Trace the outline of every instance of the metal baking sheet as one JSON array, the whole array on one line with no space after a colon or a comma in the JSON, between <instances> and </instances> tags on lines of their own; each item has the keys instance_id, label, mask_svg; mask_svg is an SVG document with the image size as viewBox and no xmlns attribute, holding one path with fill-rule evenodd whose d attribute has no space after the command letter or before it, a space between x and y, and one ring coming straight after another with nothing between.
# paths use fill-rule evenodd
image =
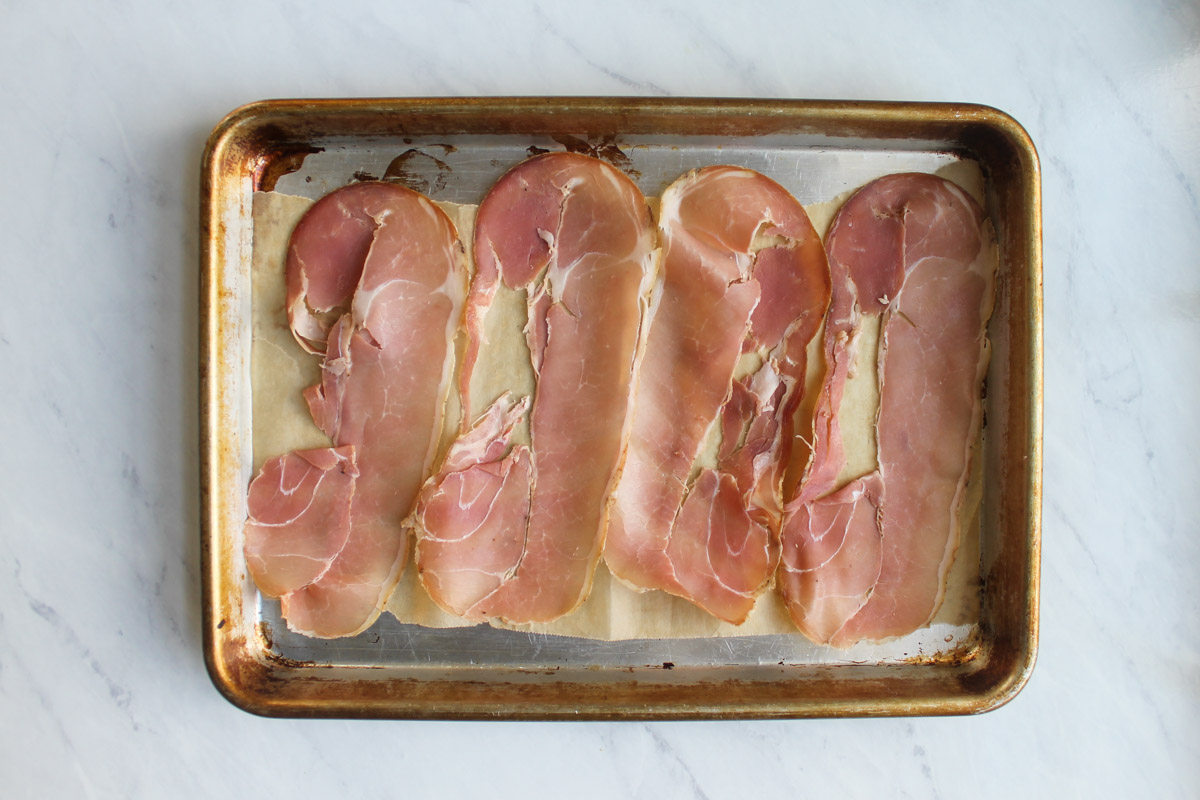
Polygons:
<instances>
[{"instance_id":1,"label":"metal baking sheet","mask_svg":"<svg viewBox=\"0 0 1200 800\"><path fill-rule=\"evenodd\" d=\"M236 704L261 714L310 716L611 718L860 715L976 712L991 709L1015 694L1030 674L1036 650L1040 488L1041 384L1040 195L1036 153L1020 125L993 109L960 105L814 103L801 101L460 99L456 100L272 101L237 110L215 129L204 158L204 350L202 357L204 436L205 653L215 684ZM270 190L315 198L354 180L392 176L438 200L477 204L497 177L534 151L591 148L616 161L652 197L689 169L719 163L751 167L779 181L804 204L828 201L883 174L906 171L934 172L973 163L984 177L985 207L997 230L1001 259L996 310L989 328L994 350L988 378L978 561L983 588L978 623L933 625L902 639L841 650L815 645L800 634L608 642L505 631L484 626L440 630L402 624L388 614L357 638L319 641L288 632L276 602L260 597L245 573L240 544L250 466L249 283L253 191Z\"/></svg>"}]
</instances>

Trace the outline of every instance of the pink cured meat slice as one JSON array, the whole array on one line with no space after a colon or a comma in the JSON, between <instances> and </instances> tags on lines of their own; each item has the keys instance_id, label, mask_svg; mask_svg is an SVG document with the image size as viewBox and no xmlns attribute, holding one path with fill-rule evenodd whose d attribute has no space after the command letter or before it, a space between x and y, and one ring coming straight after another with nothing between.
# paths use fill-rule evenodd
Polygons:
<instances>
[{"instance_id":1,"label":"pink cured meat slice","mask_svg":"<svg viewBox=\"0 0 1200 800\"><path fill-rule=\"evenodd\" d=\"M995 275L979 206L955 184L928 174L901 174L878 179L856 192L838 213L827 239L834 290L825 336L827 374L816 410L814 458L795 498L788 504L779 581L794 621L811 639L841 647L904 635L930 622L943 600L947 573L957 546L960 513L974 440L981 418L980 388L987 363L985 328L992 309ZM839 491L835 481L844 461L837 415L864 315L882 315L877 358L881 403L876 424L878 470Z\"/></svg>"},{"instance_id":2,"label":"pink cured meat slice","mask_svg":"<svg viewBox=\"0 0 1200 800\"><path fill-rule=\"evenodd\" d=\"M524 538L512 534L525 528L528 512L530 454L527 448L518 449L508 458L511 433L529 407L528 398L516 404L507 396L491 406L477 424L453 443L437 479L428 483L418 503L424 533L418 544L418 568L431 597L441 599L480 598L496 589L496 573L504 573L521 558Z\"/></svg>"},{"instance_id":3,"label":"pink cured meat slice","mask_svg":"<svg viewBox=\"0 0 1200 800\"><path fill-rule=\"evenodd\" d=\"M265 594L277 597L307 586L323 576L344 546L348 536L350 507L357 475L352 447L334 449L325 448L294 452L267 460L249 487L247 501L249 516L245 529L245 553L248 570L257 585Z\"/></svg>"},{"instance_id":4,"label":"pink cured meat slice","mask_svg":"<svg viewBox=\"0 0 1200 800\"><path fill-rule=\"evenodd\" d=\"M605 558L614 575L642 589L660 589L685 598L726 621L741 623L769 583L778 563L783 471L790 452L793 413L803 394L807 342L816 334L830 297L825 251L802 206L783 188L759 173L736 167L710 167L687 174L664 192L659 227L664 249L662 294L650 315L648 338L639 371L627 461L615 494ZM720 427L721 439L714 469L697 463L711 425ZM744 352L768 353L759 369L735 380L735 369Z\"/></svg>"},{"instance_id":5,"label":"pink cured meat slice","mask_svg":"<svg viewBox=\"0 0 1200 800\"><path fill-rule=\"evenodd\" d=\"M550 621L572 611L587 595L603 541L607 497L620 466L643 303L652 272L653 228L644 196L624 174L595 158L556 152L533 158L512 169L491 189L478 210L474 250L478 266L467 308L468 343L462 385L467 388L483 336L483 323L499 285L527 291L527 342L537 383L528 411L531 445L512 444L508 437L526 407L504 396L452 448L445 466L424 489L415 520L418 528L417 562L424 587L442 608L471 619L501 618L513 622ZM465 404L464 422L473 420L477 411Z\"/></svg>"},{"instance_id":6,"label":"pink cured meat slice","mask_svg":"<svg viewBox=\"0 0 1200 800\"><path fill-rule=\"evenodd\" d=\"M426 197L400 186L371 181L342 188L319 200L299 222L290 242L287 268L289 317L296 339L308 350L324 354L321 383L304 393L315 421L338 447L354 447L358 469L345 544L318 579L282 596L283 615L292 629L318 637L349 636L367 628L377 617L397 583L407 557L408 533L403 523L424 480L433 469L453 373L452 341L461 322L467 287L466 255L452 221Z\"/></svg>"}]
</instances>

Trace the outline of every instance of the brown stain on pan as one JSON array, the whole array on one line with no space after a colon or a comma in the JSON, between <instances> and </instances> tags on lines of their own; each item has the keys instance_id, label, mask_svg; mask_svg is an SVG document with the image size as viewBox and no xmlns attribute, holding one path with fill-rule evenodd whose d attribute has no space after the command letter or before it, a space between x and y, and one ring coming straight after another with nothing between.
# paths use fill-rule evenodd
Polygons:
<instances>
[{"instance_id":1,"label":"brown stain on pan","mask_svg":"<svg viewBox=\"0 0 1200 800\"><path fill-rule=\"evenodd\" d=\"M594 142L588 141L571 135L556 135L552 138L565 148L567 152L585 155L602 160L621 170L634 179L642 177L640 171L633 168L631 158L616 144L614 136L605 136ZM549 152L536 147L530 147L527 152L532 156L539 153Z\"/></svg>"},{"instance_id":2,"label":"brown stain on pan","mask_svg":"<svg viewBox=\"0 0 1200 800\"><path fill-rule=\"evenodd\" d=\"M970 636L958 643L953 649L940 651L935 654L927 654L920 652L911 655L907 654L901 662L905 665L951 666L957 667L969 664L980 657L983 649L979 630L977 626Z\"/></svg>"},{"instance_id":3,"label":"brown stain on pan","mask_svg":"<svg viewBox=\"0 0 1200 800\"><path fill-rule=\"evenodd\" d=\"M384 172L383 179L397 182L413 190L426 195L442 191L453 172L452 168L443 160L420 149L411 148L393 159ZM444 144L445 149L451 147Z\"/></svg>"},{"instance_id":4,"label":"brown stain on pan","mask_svg":"<svg viewBox=\"0 0 1200 800\"><path fill-rule=\"evenodd\" d=\"M268 660L276 665L295 668L304 667L318 667L317 661L302 661L289 658L281 654L275 647L271 626L265 621L259 621L256 626L262 650Z\"/></svg>"},{"instance_id":5,"label":"brown stain on pan","mask_svg":"<svg viewBox=\"0 0 1200 800\"><path fill-rule=\"evenodd\" d=\"M444 160L420 148L410 148L391 160L381 177L377 177L367 171L361 170L353 173L353 180L360 182L379 180L397 183L419 193L430 196L445 189L454 169ZM427 149L440 148L443 156L456 151L456 146L445 144L426 145Z\"/></svg>"},{"instance_id":6,"label":"brown stain on pan","mask_svg":"<svg viewBox=\"0 0 1200 800\"><path fill-rule=\"evenodd\" d=\"M252 179L255 190L267 192L273 191L278 180L285 175L298 171L307 157L316 153L323 152L324 148L303 142L289 141L286 132L276 126L264 126L258 137L262 142L252 169Z\"/></svg>"}]
</instances>

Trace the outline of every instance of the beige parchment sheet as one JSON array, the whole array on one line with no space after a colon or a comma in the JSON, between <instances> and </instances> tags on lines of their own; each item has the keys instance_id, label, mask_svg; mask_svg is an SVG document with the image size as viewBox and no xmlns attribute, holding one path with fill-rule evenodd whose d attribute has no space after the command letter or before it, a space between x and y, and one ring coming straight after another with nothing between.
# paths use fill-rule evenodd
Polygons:
<instances>
[{"instance_id":1,"label":"beige parchment sheet","mask_svg":"<svg viewBox=\"0 0 1200 800\"><path fill-rule=\"evenodd\" d=\"M331 441L313 424L301 392L320 380L320 358L303 352L289 330L285 307L285 267L287 243L293 228L313 200L271 192L254 195L254 238L252 252L252 346L251 363L254 472L270 457L293 450L329 446ZM590 595L574 613L552 623L511 625L494 621L495 626L516 630L608 640L651 638L693 638L797 633L774 586L764 593L746 622L738 627L715 618L686 601L657 590L640 592L614 578L601 560ZM519 395L531 391L533 379L521 329L525 322L524 293L509 291L495 305L486 322L488 337L470 388L474 408L483 409L502 392L510 388ZM879 404L875 357L878 328L872 324L863 334L857 360L839 411L848 461L840 476L845 483L876 468L873 422ZM979 509L982 493L980 461L976 454L960 519L960 545L948 578L945 600L934 621L966 625L979 619ZM414 568L410 563L385 609L403 622L441 628L476 625L437 608L422 588ZM812 406L824 373L821 331L810 344L805 400L797 430L809 435ZM974 163L960 162L938 173L960 185L982 202L983 179ZM476 206L438 203L455 223L470 255ZM847 194L805 208L822 237ZM450 403L445 435L452 436L460 417L457 402ZM798 439L793 458L806 458L807 443Z\"/></svg>"}]
</instances>

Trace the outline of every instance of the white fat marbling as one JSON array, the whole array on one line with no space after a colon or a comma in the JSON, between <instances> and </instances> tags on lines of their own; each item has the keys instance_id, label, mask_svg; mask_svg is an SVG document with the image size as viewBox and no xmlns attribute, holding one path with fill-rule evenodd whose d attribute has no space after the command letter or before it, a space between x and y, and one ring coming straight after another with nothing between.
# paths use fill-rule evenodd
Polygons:
<instances>
[{"instance_id":1,"label":"white fat marbling","mask_svg":"<svg viewBox=\"0 0 1200 800\"><path fill-rule=\"evenodd\" d=\"M718 2L278 4L240 3L5 3L0 6L0 231L3 235L0 355L8 375L0 403L0 767L5 797L207 797L269 792L272 797L404 796L779 797L815 796L1195 797L1200 788L1200 293L1200 7L1191 2L873 3L864 8L772 2L749 11ZM1041 659L1029 685L1010 705L980 718L658 724L411 723L267 721L226 704L209 683L199 649L197 234L200 151L212 124L236 104L272 96L633 94L974 101L1007 110L1027 127L1042 154L1045 205L1046 437Z\"/></svg>"}]
</instances>

